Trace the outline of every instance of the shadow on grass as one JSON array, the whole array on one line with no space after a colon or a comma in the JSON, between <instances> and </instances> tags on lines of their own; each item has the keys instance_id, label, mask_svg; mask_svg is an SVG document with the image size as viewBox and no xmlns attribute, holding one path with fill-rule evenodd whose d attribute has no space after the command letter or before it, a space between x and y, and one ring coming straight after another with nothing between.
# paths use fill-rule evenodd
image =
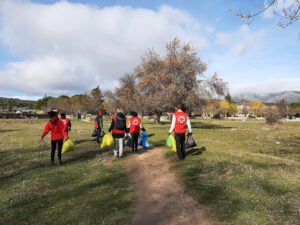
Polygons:
<instances>
[{"instance_id":1,"label":"shadow on grass","mask_svg":"<svg viewBox=\"0 0 300 225\"><path fill-rule=\"evenodd\" d=\"M3 129L5 130L0 130L0 133L4 133L9 132L19 131L23 129Z\"/></svg>"},{"instance_id":2,"label":"shadow on grass","mask_svg":"<svg viewBox=\"0 0 300 225\"><path fill-rule=\"evenodd\" d=\"M208 129L231 129L235 127L226 126L223 126L215 124L206 123L200 122L191 122L192 129L193 128Z\"/></svg>"},{"instance_id":3,"label":"shadow on grass","mask_svg":"<svg viewBox=\"0 0 300 225\"><path fill-rule=\"evenodd\" d=\"M22 176L25 174L30 173L38 169L49 168L53 167L50 162L50 150L46 153L41 153L43 154L42 158L39 158L39 153L35 155L31 155L30 159L23 158L23 160L11 159L3 164L1 161L1 166L4 172L5 171L5 167L9 166L8 171L5 175L1 175L0 180L1 187L6 182L10 179L20 176ZM92 150L80 149L71 154L68 154L68 156L64 155L62 157L63 165L71 163L76 163L89 160L95 158L96 155L99 154L99 150L95 149ZM23 149L24 152L35 151L39 151L36 149L31 149L25 150ZM57 151L55 157L55 161L57 164ZM49 157L48 160L46 160L47 156ZM18 148L16 151L20 151Z\"/></svg>"},{"instance_id":4,"label":"shadow on grass","mask_svg":"<svg viewBox=\"0 0 300 225\"><path fill-rule=\"evenodd\" d=\"M186 152L186 156L193 156L202 154L203 152L207 150L205 147L200 147L202 148L195 148L187 149Z\"/></svg>"},{"instance_id":5,"label":"shadow on grass","mask_svg":"<svg viewBox=\"0 0 300 225\"><path fill-rule=\"evenodd\" d=\"M124 172L119 169L104 169L100 174L94 172L88 173L85 178L86 182L82 183L82 177L81 173L86 169L78 169L70 178L67 172L63 172L56 176L49 177L46 184L40 184L39 190L45 185L47 190L24 192L24 193L14 197L13 201L6 205L7 210L11 212L10 217L15 220L12 224L53 224L54 220L56 224L96 224L115 215L114 213L123 212L123 218L128 210L131 202L128 197L127 182L127 178ZM45 213L50 216L45 217Z\"/></svg>"},{"instance_id":6,"label":"shadow on grass","mask_svg":"<svg viewBox=\"0 0 300 225\"><path fill-rule=\"evenodd\" d=\"M93 139L87 139L75 140L74 143L76 145L83 143L90 142L96 142L97 139L95 138Z\"/></svg>"}]
</instances>

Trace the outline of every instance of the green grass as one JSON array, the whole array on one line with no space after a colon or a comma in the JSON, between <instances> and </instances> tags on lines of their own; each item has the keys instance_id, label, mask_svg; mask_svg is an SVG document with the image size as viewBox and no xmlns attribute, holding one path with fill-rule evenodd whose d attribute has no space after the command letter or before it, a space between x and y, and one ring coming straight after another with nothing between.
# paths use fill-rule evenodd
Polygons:
<instances>
[{"instance_id":1,"label":"green grass","mask_svg":"<svg viewBox=\"0 0 300 225\"><path fill-rule=\"evenodd\" d=\"M123 160L112 160L109 152L100 152L99 146L90 136L93 129L93 123L72 121L73 129L70 136L76 143L76 151L63 155L63 165L59 166L56 159L56 166L50 166L50 134L41 142L40 135L47 120L0 120L0 165L1 169L0 178L0 224L98 224L123 224L131 214L132 194L129 187L129 179L123 164Z\"/></svg>"},{"instance_id":2,"label":"green grass","mask_svg":"<svg viewBox=\"0 0 300 225\"><path fill-rule=\"evenodd\" d=\"M167 157L172 161L173 167L186 186L187 191L210 209L210 215L219 220L221 224L225 223L234 224L299 224L300 216L300 123L286 123L281 127L271 127L260 121L208 121L192 121L193 133L199 148L188 151L188 156L182 164L177 161L174 153L168 152ZM206 147L206 152L200 149Z\"/></svg>"},{"instance_id":3,"label":"green grass","mask_svg":"<svg viewBox=\"0 0 300 225\"><path fill-rule=\"evenodd\" d=\"M208 209L208 215L221 224L300 224L300 123L286 123L280 127L269 127L262 121L230 121L192 120L193 135L198 145L195 149L189 150L186 160L179 163L175 153L168 151L166 157L170 160L173 170L183 182L187 192L194 196L198 201ZM120 160L111 160L111 152L100 152L99 147L90 136L93 128L93 123L72 121L74 128L71 133L71 137L76 143L76 150L63 156L64 165L50 166L50 140L48 136L44 141L40 141L40 135L46 122L45 120L0 120L0 224L124 224L132 214L132 205L133 193L129 186L129 178L124 166L125 161L130 160L130 156ZM149 121L144 121L144 125L151 136L149 141L156 146L164 146L170 124L159 125ZM109 121L106 121L105 127L107 131Z\"/></svg>"}]
</instances>

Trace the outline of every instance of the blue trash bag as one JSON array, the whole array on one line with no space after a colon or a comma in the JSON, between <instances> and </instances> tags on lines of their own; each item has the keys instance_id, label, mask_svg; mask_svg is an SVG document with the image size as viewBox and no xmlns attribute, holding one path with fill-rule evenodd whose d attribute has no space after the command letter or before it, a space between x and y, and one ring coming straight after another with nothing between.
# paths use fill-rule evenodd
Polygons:
<instances>
[{"instance_id":1,"label":"blue trash bag","mask_svg":"<svg viewBox=\"0 0 300 225\"><path fill-rule=\"evenodd\" d=\"M139 145L143 147L144 148L149 148L150 146L148 139L148 135L146 131L143 131L141 135L141 139L139 143Z\"/></svg>"}]
</instances>

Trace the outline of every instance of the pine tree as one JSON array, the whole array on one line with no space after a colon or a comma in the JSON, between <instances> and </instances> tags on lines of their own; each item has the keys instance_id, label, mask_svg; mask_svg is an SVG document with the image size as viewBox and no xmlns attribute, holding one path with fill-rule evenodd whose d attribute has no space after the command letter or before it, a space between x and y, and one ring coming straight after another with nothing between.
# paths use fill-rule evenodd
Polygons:
<instances>
[{"instance_id":1,"label":"pine tree","mask_svg":"<svg viewBox=\"0 0 300 225\"><path fill-rule=\"evenodd\" d=\"M91 103L91 111L95 113L96 113L101 110L103 109L102 105L104 101L104 97L99 86L99 84L96 88L92 89L91 93L90 91Z\"/></svg>"}]
</instances>

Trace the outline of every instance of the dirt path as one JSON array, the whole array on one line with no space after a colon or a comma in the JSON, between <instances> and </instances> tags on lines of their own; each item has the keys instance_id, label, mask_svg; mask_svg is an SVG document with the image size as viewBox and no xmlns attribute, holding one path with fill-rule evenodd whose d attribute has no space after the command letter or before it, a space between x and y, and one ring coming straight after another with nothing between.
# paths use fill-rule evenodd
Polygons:
<instances>
[{"instance_id":1,"label":"dirt path","mask_svg":"<svg viewBox=\"0 0 300 225\"><path fill-rule=\"evenodd\" d=\"M133 190L135 194L135 213L129 224L132 225L197 225L210 224L207 218L205 218L203 211L198 203L190 196L184 192L184 189L177 179L175 175L171 172L169 163L164 157L164 149L156 148L140 154L136 154L132 156L128 162L133 185Z\"/></svg>"}]
</instances>

